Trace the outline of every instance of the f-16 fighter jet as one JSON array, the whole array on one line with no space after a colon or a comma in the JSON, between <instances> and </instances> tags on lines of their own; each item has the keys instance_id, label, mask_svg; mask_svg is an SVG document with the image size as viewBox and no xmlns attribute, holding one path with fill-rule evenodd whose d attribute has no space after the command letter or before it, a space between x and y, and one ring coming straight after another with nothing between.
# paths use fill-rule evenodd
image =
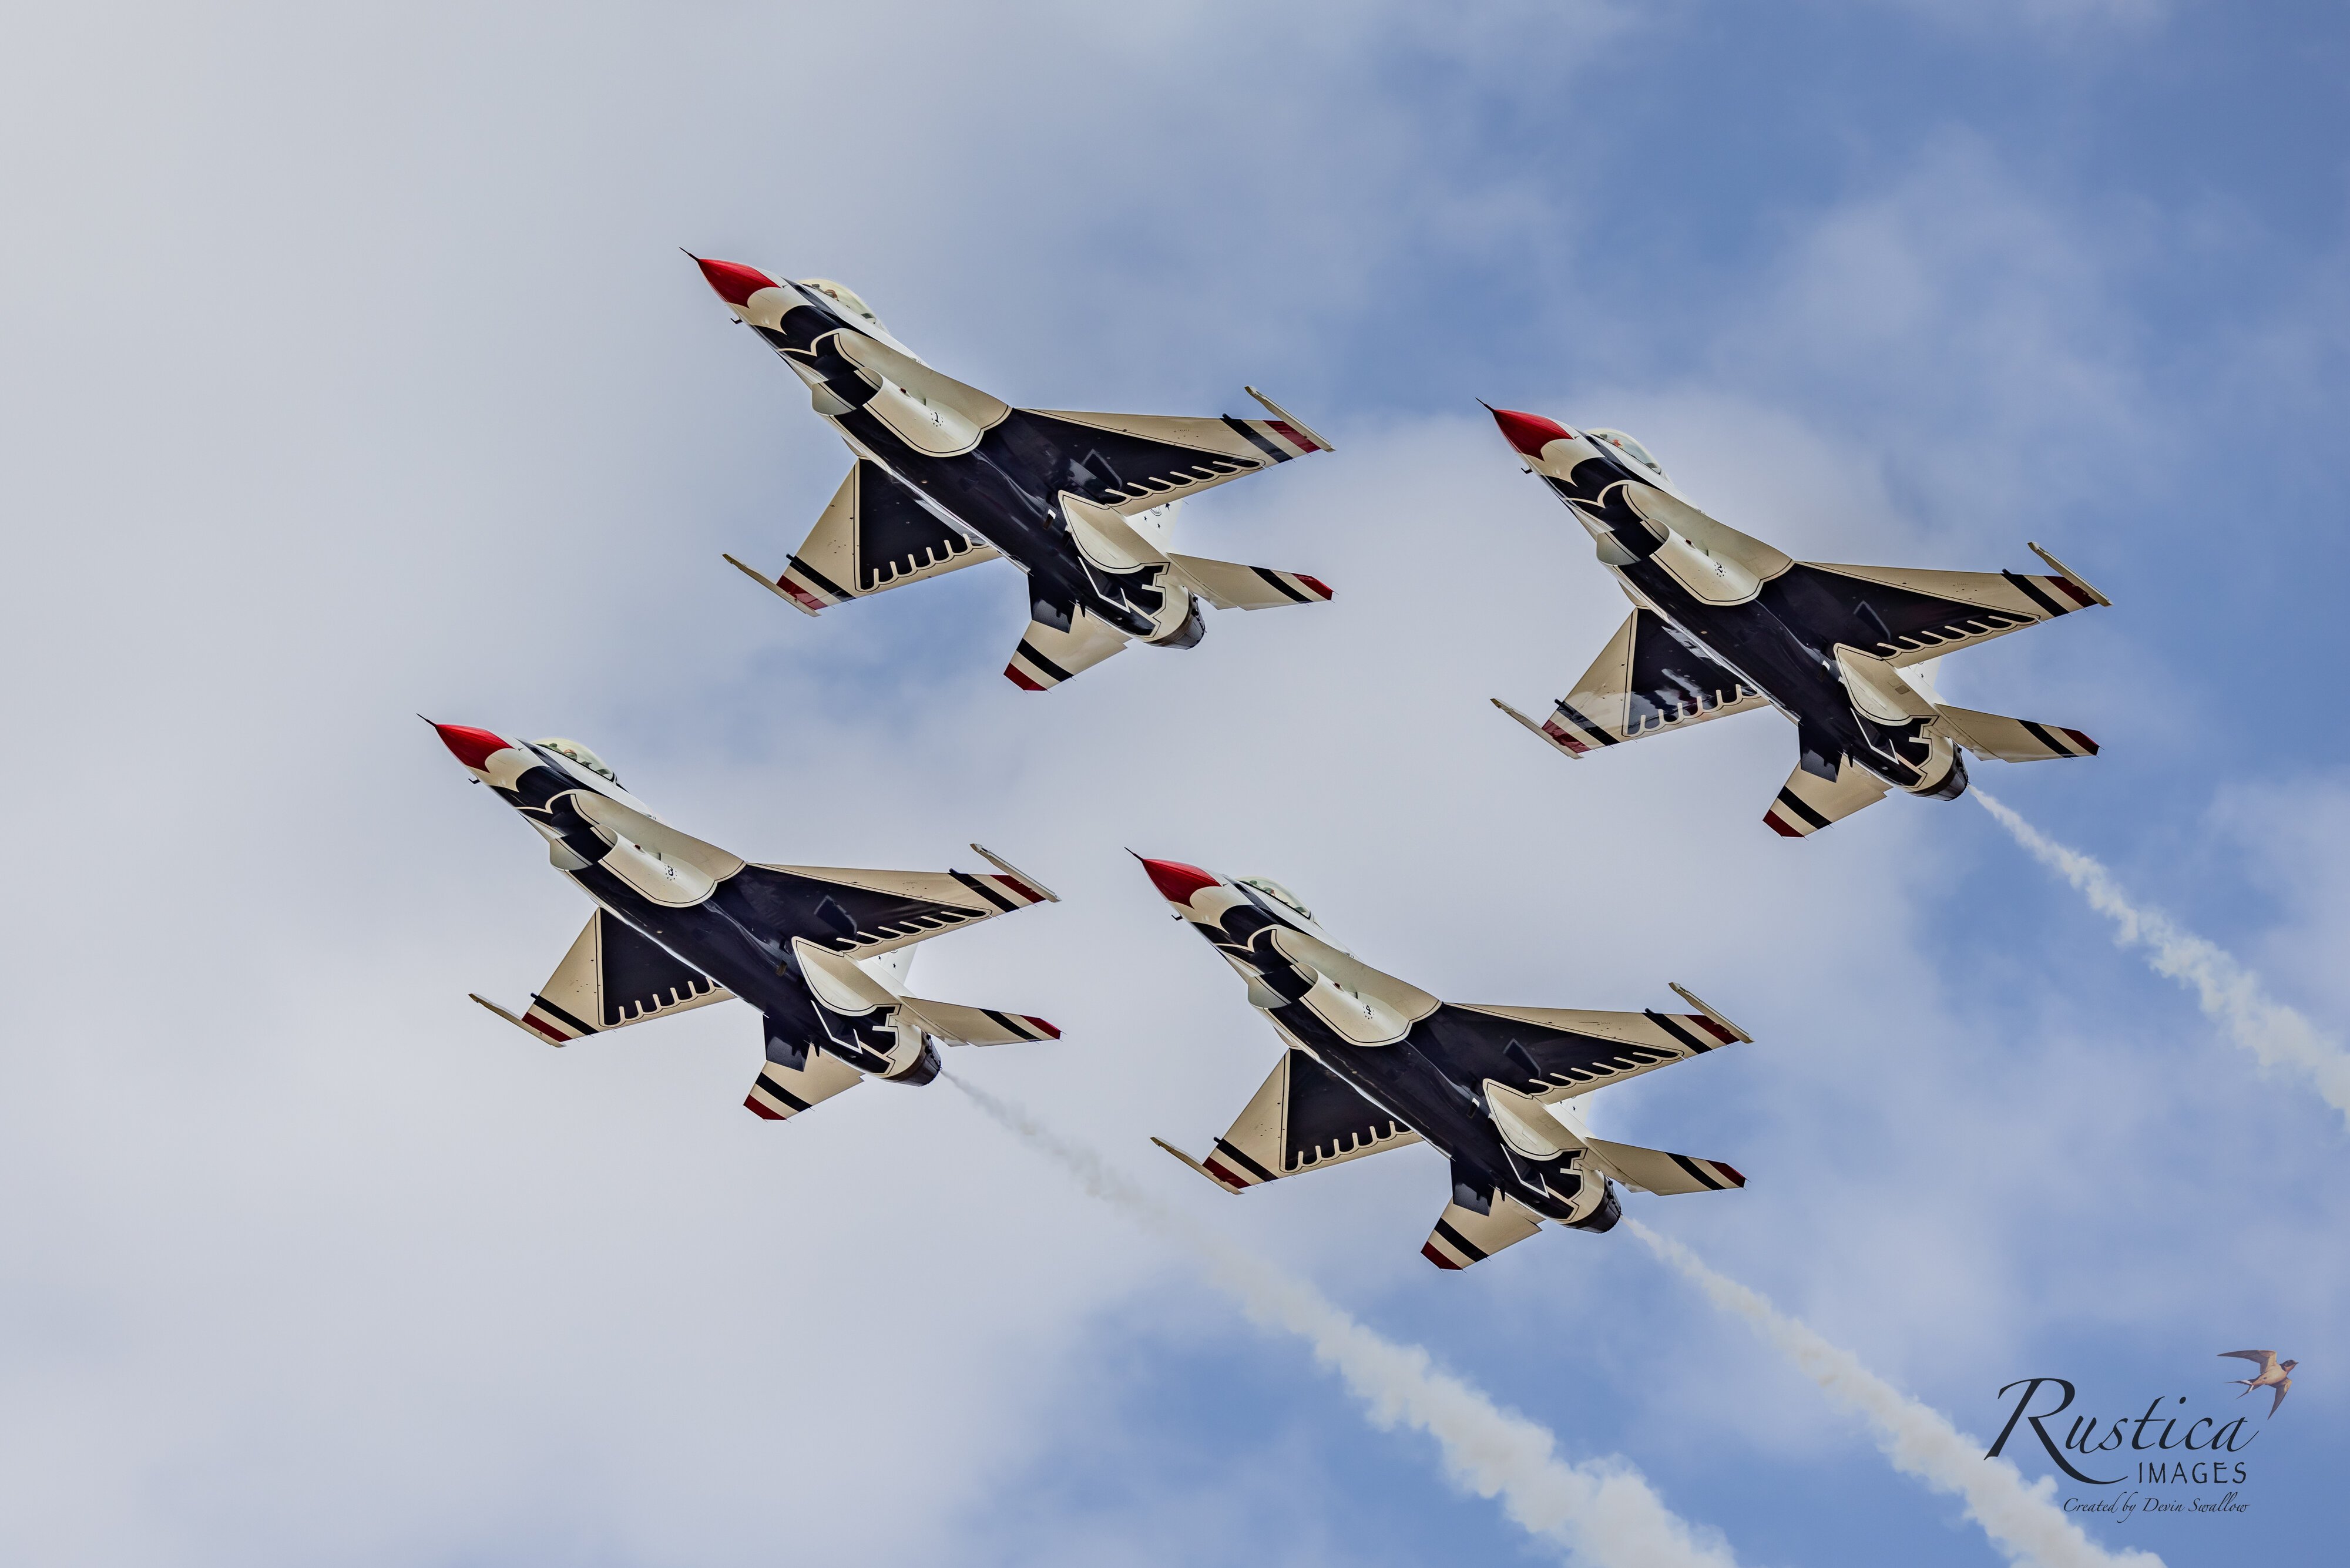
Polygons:
<instances>
[{"instance_id":1,"label":"f-16 fighter jet","mask_svg":"<svg viewBox=\"0 0 2350 1568\"><path fill-rule=\"evenodd\" d=\"M938 1043L987 1045L1059 1037L1041 1018L918 998L902 991L914 944L1055 897L978 846L995 873L877 871L754 864L665 825L646 810L592 752L567 740L513 741L477 727L435 724L442 740L478 782L486 783L547 841L552 863L588 893L598 908L550 979L519 1016L477 995L473 1000L535 1037L554 1045L739 997L764 1013L764 1060L744 1105L763 1118L785 1119L870 1077L920 1085L939 1075Z\"/></svg>"},{"instance_id":2,"label":"f-16 fighter jet","mask_svg":"<svg viewBox=\"0 0 2350 1568\"><path fill-rule=\"evenodd\" d=\"M1961 751L2010 762L2095 755L2099 747L2080 731L1960 708L1939 700L1932 671L1941 655L2109 600L2034 543L2050 574L1957 572L1804 563L1715 520L1685 500L1645 447L1619 431L1572 431L1539 415L1492 410L1504 436L1588 532L1636 609L1569 694L1540 725L1497 699L1494 704L1569 757L1750 710L1775 707L1797 725L1800 761L1763 818L1781 836L1806 836L1898 790L1939 799L1956 799L1969 783Z\"/></svg>"},{"instance_id":3,"label":"f-16 fighter jet","mask_svg":"<svg viewBox=\"0 0 2350 1568\"><path fill-rule=\"evenodd\" d=\"M1451 1161L1451 1196L1421 1252L1439 1268L1461 1270L1534 1234L1544 1219L1578 1231L1607 1231L1621 1216L1615 1184L1660 1195L1742 1188L1745 1179L1726 1163L1596 1139L1588 1134L1580 1098L1602 1086L1752 1037L1676 984L1693 1013L1620 1012L1453 1004L1367 966L1336 945L1295 897L1269 880L1223 877L1177 861L1145 859L1142 865L1161 895L1245 980L1249 997L1289 1049L1236 1121L1202 1160L1156 1138L1159 1147L1230 1192L1425 1140Z\"/></svg>"},{"instance_id":4,"label":"f-16 fighter jet","mask_svg":"<svg viewBox=\"0 0 2350 1568\"><path fill-rule=\"evenodd\" d=\"M1305 425L1249 388L1271 420L1176 418L1017 409L931 369L898 341L855 293L827 279L777 283L746 265L696 258L705 278L739 320L752 327L808 386L816 410L841 434L857 461L806 540L775 579L728 555L728 561L806 614L1002 556L1026 574L1032 620L1004 673L1024 690L1045 691L1121 651L1131 639L1159 647L1192 648L1204 634L1201 600L1222 609L1253 609L1327 601L1333 591L1314 576L1176 554L1167 548L1174 510L1185 497L1330 446Z\"/></svg>"}]
</instances>

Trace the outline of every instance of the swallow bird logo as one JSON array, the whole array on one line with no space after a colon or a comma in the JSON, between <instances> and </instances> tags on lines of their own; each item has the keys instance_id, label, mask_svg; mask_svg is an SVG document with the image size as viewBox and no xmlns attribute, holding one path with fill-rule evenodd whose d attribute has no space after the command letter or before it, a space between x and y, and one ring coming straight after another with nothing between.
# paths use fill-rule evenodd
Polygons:
<instances>
[{"instance_id":1,"label":"swallow bird logo","mask_svg":"<svg viewBox=\"0 0 2350 1568\"><path fill-rule=\"evenodd\" d=\"M2279 1361L2274 1350L2249 1349L2220 1353L2222 1356L2240 1358L2257 1364L2261 1370L2252 1377L2232 1380L2243 1385L2243 1397L2257 1388L2269 1388L2274 1394L2269 1416L2272 1417L2292 1386L2292 1372L2298 1364L2296 1360Z\"/></svg>"}]
</instances>

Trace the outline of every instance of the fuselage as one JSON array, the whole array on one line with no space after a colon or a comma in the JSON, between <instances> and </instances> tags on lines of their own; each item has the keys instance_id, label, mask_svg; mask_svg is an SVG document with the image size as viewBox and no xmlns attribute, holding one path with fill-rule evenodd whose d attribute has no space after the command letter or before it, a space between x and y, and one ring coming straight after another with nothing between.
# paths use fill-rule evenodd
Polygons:
<instances>
[{"instance_id":1,"label":"fuselage","mask_svg":"<svg viewBox=\"0 0 2350 1568\"><path fill-rule=\"evenodd\" d=\"M1948 736L1928 732L1929 720L1879 702L1881 719L1863 712L1835 650L1880 648L1889 635L1857 596L1845 600L1813 575L1792 572L1792 559L1741 535L1709 547L1675 524L1693 513L1656 472L1607 441L1551 427L1569 443L1552 441L1531 465L1598 542L1602 560L1631 600L1662 617L1686 642L1726 668L1798 724L1804 767L1832 780L1842 756L1894 787L1917 794L1953 798L1967 787L1963 759ZM1691 692L1692 706L1711 706L1717 694Z\"/></svg>"},{"instance_id":2,"label":"fuselage","mask_svg":"<svg viewBox=\"0 0 2350 1568\"><path fill-rule=\"evenodd\" d=\"M937 1074L939 1056L918 1034L903 1040L883 1013L862 1019L844 1017L821 1006L812 993L798 956L757 908L751 888L739 877L718 877L588 819L581 797L595 795L650 815L625 789L542 743L507 741L485 732L469 732L481 737L473 756L459 755L548 841L555 866L606 910L764 1014L769 1039L827 1053L866 1074L920 1084ZM490 741L508 749L502 753L484 749Z\"/></svg>"},{"instance_id":3,"label":"fuselage","mask_svg":"<svg viewBox=\"0 0 2350 1568\"><path fill-rule=\"evenodd\" d=\"M1304 928L1273 902L1245 885L1235 888L1244 900L1224 910L1217 926L1191 918L1196 929L1251 983L1251 1000L1289 1044L1305 1052L1371 1105L1411 1130L1452 1162L1456 1189L1504 1193L1538 1215L1582 1229L1606 1231L1620 1213L1611 1185L1601 1173L1583 1171L1575 1155L1544 1157L1513 1149L1501 1134L1487 1086L1544 1088L1503 1053L1469 1030L1450 1028L1443 1006L1409 1020L1372 996L1291 960L1281 951L1275 932Z\"/></svg>"}]
</instances>

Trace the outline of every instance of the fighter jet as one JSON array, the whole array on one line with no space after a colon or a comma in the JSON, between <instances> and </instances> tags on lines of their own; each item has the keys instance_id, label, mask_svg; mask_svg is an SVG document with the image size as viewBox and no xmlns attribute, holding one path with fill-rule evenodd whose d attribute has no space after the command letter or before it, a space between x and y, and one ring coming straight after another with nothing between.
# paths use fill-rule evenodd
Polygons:
<instances>
[{"instance_id":1,"label":"fighter jet","mask_svg":"<svg viewBox=\"0 0 2350 1568\"><path fill-rule=\"evenodd\" d=\"M1744 1187L1745 1179L1729 1164L1591 1137L1581 1098L1605 1086L1752 1037L1686 990L1672 986L1694 1013L1616 1012L1451 1003L1365 964L1335 942L1293 894L1267 879L1222 877L1182 862L1145 858L1142 866L1161 895L1246 981L1248 1001L1264 1014L1288 1050L1238 1118L1202 1159L1154 1137L1157 1145L1230 1193L1424 1140L1451 1161L1451 1195L1421 1252L1440 1269L1461 1270L1535 1233L1544 1220L1584 1231L1607 1231L1621 1217L1616 1187L1672 1195Z\"/></svg>"},{"instance_id":2,"label":"fighter jet","mask_svg":"<svg viewBox=\"0 0 2350 1568\"><path fill-rule=\"evenodd\" d=\"M1935 662L1950 652L2110 600L2035 543L2048 574L1950 572L1800 562L1690 505L1642 444L1618 430L1571 431L1540 415L1494 409L1503 434L1596 540L1598 556L1637 607L1587 671L1541 725L1496 698L1496 706L1569 757L1739 712L1773 706L1797 725L1799 761L1763 820L1783 836L1806 836L1898 790L1938 799L1957 799L1969 784L1962 751L2010 762L2095 755L2098 746L2078 730L1958 708L1937 695Z\"/></svg>"},{"instance_id":3,"label":"fighter jet","mask_svg":"<svg viewBox=\"0 0 2350 1568\"><path fill-rule=\"evenodd\" d=\"M695 258L708 282L739 321L751 327L808 386L814 406L848 444L856 463L799 550L774 579L729 555L723 558L806 614L1002 556L1026 574L1032 620L1004 673L1023 690L1045 691L1118 653L1132 639L1171 649L1194 647L1204 634L1201 600L1220 609L1254 609L1328 601L1333 591L1315 576L1171 553L1167 546L1175 508L1190 495L1328 447L1327 441L1251 388L1271 420L1178 418L1018 409L931 369L892 336L857 294L830 279L776 282L747 265Z\"/></svg>"},{"instance_id":4,"label":"fighter jet","mask_svg":"<svg viewBox=\"0 0 2350 1568\"><path fill-rule=\"evenodd\" d=\"M940 1074L939 1043L983 1045L1059 1038L1053 1025L1034 1016L927 1000L902 991L916 942L1056 898L1039 883L974 845L994 873L882 871L754 864L660 822L593 752L568 740L516 741L469 726L435 724L446 747L547 841L551 861L598 906L551 978L519 1015L475 994L473 1001L553 1046L739 997L764 1013L764 1059L744 1105L762 1118L785 1120L869 1078L920 1085Z\"/></svg>"}]
</instances>

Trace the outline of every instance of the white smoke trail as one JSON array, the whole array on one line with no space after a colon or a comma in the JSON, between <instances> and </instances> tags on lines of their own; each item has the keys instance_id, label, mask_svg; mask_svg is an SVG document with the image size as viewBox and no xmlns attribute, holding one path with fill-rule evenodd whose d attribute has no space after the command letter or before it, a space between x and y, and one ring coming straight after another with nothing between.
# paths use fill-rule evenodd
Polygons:
<instances>
[{"instance_id":1,"label":"white smoke trail","mask_svg":"<svg viewBox=\"0 0 2350 1568\"><path fill-rule=\"evenodd\" d=\"M1531 1420L1498 1407L1480 1389L1433 1367L1424 1349L1394 1344L1364 1326L1310 1286L1183 1220L1164 1208L1092 1150L1062 1137L1022 1109L955 1077L950 1079L981 1109L1024 1141L1067 1168L1087 1191L1158 1235L1178 1241L1201 1261L1214 1282L1237 1298L1252 1319L1297 1334L1311 1344L1318 1360L1336 1368L1383 1431L1401 1423L1437 1438L1451 1479L1483 1498L1498 1498L1512 1521L1596 1564L1646 1568L1735 1568L1735 1559L1714 1530L1692 1525L1669 1511L1638 1471L1619 1459L1575 1464L1555 1457L1554 1434Z\"/></svg>"},{"instance_id":2,"label":"white smoke trail","mask_svg":"<svg viewBox=\"0 0 2350 1568\"><path fill-rule=\"evenodd\" d=\"M2324 1099L2350 1120L2350 1054L2322 1033L2306 1015L2267 996L2259 977L2218 946L2178 927L2165 914L2132 903L2099 861L2049 840L2008 806L1977 788L1970 793L2032 855L2085 893L2092 907L2116 922L2117 942L2125 946L2144 945L2150 968L2196 992L2202 1012L2258 1059L2264 1070L2283 1064L2308 1074Z\"/></svg>"},{"instance_id":3,"label":"white smoke trail","mask_svg":"<svg viewBox=\"0 0 2350 1568\"><path fill-rule=\"evenodd\" d=\"M1679 1243L1629 1218L1623 1224L1673 1268L1700 1287L1718 1307L1745 1318L1767 1341L1788 1356L1835 1401L1862 1414L1874 1428L1877 1443L1898 1469L1964 1501L1967 1512L2012 1562L2060 1568L2160 1568L2160 1558L2132 1548L2110 1553L2090 1540L2054 1502L2053 1477L2028 1484L2007 1459L1984 1459L1982 1442L1956 1429L1945 1416L1894 1387L1806 1325L1782 1314L1760 1293L1717 1272Z\"/></svg>"}]
</instances>

